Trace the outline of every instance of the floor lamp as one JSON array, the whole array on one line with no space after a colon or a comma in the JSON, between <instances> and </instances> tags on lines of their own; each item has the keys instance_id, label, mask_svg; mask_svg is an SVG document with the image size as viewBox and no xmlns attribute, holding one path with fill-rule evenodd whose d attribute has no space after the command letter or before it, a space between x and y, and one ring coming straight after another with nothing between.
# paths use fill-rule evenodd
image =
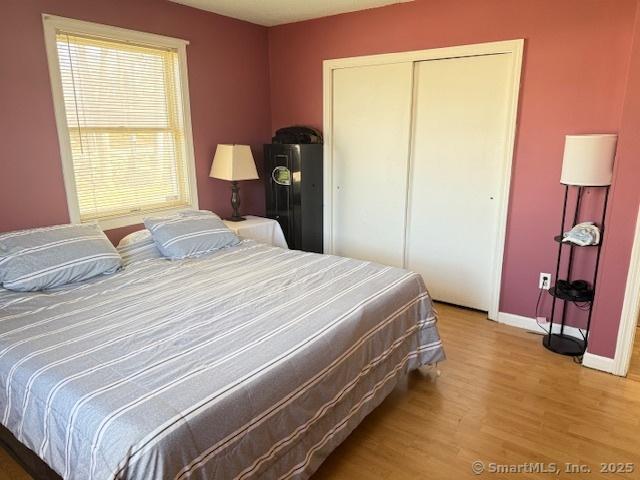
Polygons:
<instances>
[{"instance_id":1,"label":"floor lamp","mask_svg":"<svg viewBox=\"0 0 640 480\"><path fill-rule=\"evenodd\" d=\"M549 289L549 293L553 298L548 335L543 338L543 346L556 353L571 356L582 356L586 350L591 322L601 248L604 234L607 204L612 175L617 139L617 135L609 134L593 134L589 135L566 135L561 178L561 182L565 187L564 202L560 234L553 239L558 242L558 250L555 279L556 284ZM582 246L563 241L567 212L567 207L570 189L577 189L575 209L571 228L579 222L582 195L586 188L605 188L604 201L601 220L599 224L600 238L597 244ZM590 248L597 248L594 272L590 287L576 291L558 288L563 253L567 252L569 256L565 277L566 282L572 282L574 254L576 248ZM581 306L583 310L588 311L588 316L585 333L581 339L567 334L565 330L567 317L567 301ZM561 316L559 332L555 333L553 328L558 302L561 302ZM581 280L582 285L589 285L585 280Z\"/></svg>"}]
</instances>

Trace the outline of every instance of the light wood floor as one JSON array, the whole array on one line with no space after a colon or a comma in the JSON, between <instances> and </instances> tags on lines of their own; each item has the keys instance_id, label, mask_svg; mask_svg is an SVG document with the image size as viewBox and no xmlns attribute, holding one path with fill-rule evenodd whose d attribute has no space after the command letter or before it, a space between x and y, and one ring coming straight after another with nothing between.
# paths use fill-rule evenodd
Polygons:
<instances>
[{"instance_id":1,"label":"light wood floor","mask_svg":"<svg viewBox=\"0 0 640 480\"><path fill-rule=\"evenodd\" d=\"M385 400L323 464L312 480L373 480L493 478L533 479L538 478L594 479L640 478L640 382L583 368L568 358L553 354L541 347L541 337L515 328L489 321L482 314L439 304L439 326L448 359L439 365L443 374L438 378L431 372L415 372ZM471 470L471 463L477 460L502 464L522 464L530 462L588 464L593 473L535 475L523 473L510 475L485 473L476 477ZM0 452L0 480L20 480L28 478L4 452ZM636 463L634 474L604 474L599 472L601 463Z\"/></svg>"}]
</instances>

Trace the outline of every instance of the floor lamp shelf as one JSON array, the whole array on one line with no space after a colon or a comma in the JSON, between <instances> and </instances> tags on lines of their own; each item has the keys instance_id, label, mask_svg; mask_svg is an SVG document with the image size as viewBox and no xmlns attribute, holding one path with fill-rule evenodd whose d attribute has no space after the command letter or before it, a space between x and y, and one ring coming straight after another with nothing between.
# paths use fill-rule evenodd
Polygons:
<instances>
[{"instance_id":1,"label":"floor lamp shelf","mask_svg":"<svg viewBox=\"0 0 640 480\"><path fill-rule=\"evenodd\" d=\"M544 347L556 353L564 355L578 357L584 354L588 345L588 337L591 324L593 305L596 289L597 278L601 249L604 233L604 228L609 191L609 186L580 186L564 185L565 189L560 235L553 237L558 244L555 280L556 284L551 287L548 292L552 299L549 329L549 333L542 338ZM600 230L600 238L597 244L583 246L563 241L566 224L570 189L577 189L572 227L578 223L583 194L587 188L598 189L605 189L601 221L597 225ZM576 250L581 248L591 248L596 250L596 257L592 279L573 279L574 261L574 254ZM567 333L567 303L572 303L587 314L586 328L581 339ZM568 261L565 273L561 272L563 261L568 254ZM559 325L559 332L554 333L554 324ZM562 276L564 280L558 280Z\"/></svg>"}]
</instances>

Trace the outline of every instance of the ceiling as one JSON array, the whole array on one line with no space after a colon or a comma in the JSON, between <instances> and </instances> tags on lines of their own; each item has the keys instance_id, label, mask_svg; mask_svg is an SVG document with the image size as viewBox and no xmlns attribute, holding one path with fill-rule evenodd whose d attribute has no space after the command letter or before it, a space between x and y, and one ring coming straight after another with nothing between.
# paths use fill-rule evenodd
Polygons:
<instances>
[{"instance_id":1,"label":"ceiling","mask_svg":"<svg viewBox=\"0 0 640 480\"><path fill-rule=\"evenodd\" d=\"M333 15L343 13L379 7L392 4L409 2L413 0L170 0L170 1L235 18L266 26L271 26Z\"/></svg>"}]
</instances>

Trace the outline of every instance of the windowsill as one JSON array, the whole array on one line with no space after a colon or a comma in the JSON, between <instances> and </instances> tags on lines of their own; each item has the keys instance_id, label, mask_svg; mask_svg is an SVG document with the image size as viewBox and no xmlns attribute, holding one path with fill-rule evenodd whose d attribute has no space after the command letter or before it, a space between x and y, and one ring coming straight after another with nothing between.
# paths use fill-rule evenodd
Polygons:
<instances>
[{"instance_id":1,"label":"windowsill","mask_svg":"<svg viewBox=\"0 0 640 480\"><path fill-rule=\"evenodd\" d=\"M186 209L194 208L198 208L197 206L187 205L182 205L182 206L163 209L154 210L132 214L106 218L96 220L102 230L110 230L144 223L144 218L159 216L170 215Z\"/></svg>"}]
</instances>

